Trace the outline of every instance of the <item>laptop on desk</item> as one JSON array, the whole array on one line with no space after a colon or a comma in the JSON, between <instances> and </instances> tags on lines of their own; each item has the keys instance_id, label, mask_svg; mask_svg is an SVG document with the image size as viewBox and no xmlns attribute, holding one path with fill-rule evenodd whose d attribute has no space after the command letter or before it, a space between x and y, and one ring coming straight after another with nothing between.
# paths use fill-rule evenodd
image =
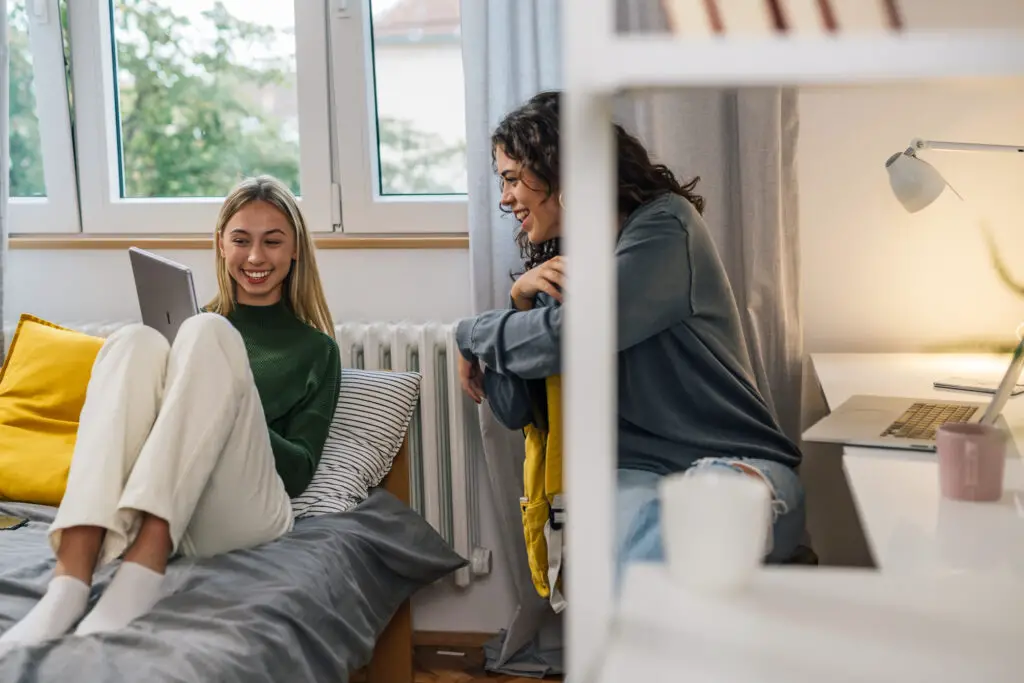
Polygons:
<instances>
[{"instance_id":1,"label":"laptop on desk","mask_svg":"<svg viewBox=\"0 0 1024 683\"><path fill-rule=\"evenodd\" d=\"M133 246L129 252L143 324L160 332L172 343L182 322L189 317L199 313L199 307L195 293L191 270L186 266Z\"/></svg>"},{"instance_id":2,"label":"laptop on desk","mask_svg":"<svg viewBox=\"0 0 1024 683\"><path fill-rule=\"evenodd\" d=\"M804 432L803 437L805 441L835 443L872 447L934 451L936 447L935 434L940 425L949 422L977 422L987 424L995 424L1012 393L1024 367L1024 340L1020 341L1014 352L1004 377L989 403L950 401L951 400L859 395L852 396L828 415Z\"/></svg>"}]
</instances>

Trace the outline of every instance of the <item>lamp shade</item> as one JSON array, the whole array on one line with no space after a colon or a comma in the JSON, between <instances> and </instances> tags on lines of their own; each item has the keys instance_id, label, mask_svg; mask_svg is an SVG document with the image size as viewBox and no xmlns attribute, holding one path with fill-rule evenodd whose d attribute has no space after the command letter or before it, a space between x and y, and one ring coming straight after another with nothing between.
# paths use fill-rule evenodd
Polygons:
<instances>
[{"instance_id":1,"label":"lamp shade","mask_svg":"<svg viewBox=\"0 0 1024 683\"><path fill-rule=\"evenodd\" d=\"M926 207L936 200L948 184L934 167L914 155L909 151L893 154L885 163L893 193L908 212L914 213Z\"/></svg>"}]
</instances>

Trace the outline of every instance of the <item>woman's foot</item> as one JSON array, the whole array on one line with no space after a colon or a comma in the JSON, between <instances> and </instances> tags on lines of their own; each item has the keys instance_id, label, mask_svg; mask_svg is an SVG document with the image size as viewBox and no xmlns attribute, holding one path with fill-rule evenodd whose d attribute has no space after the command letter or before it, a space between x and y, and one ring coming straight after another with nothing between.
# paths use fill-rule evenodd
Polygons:
<instances>
[{"instance_id":1,"label":"woman's foot","mask_svg":"<svg viewBox=\"0 0 1024 683\"><path fill-rule=\"evenodd\" d=\"M91 587L79 579L71 576L63 575L54 577L51 581L44 596L28 614L0 637L0 653L17 645L28 645L63 636L85 612Z\"/></svg>"},{"instance_id":2,"label":"woman's foot","mask_svg":"<svg viewBox=\"0 0 1024 683\"><path fill-rule=\"evenodd\" d=\"M119 630L137 618L149 612L156 603L163 595L163 583L164 575L135 562L124 561L97 604L76 629L75 634L82 635Z\"/></svg>"}]
</instances>

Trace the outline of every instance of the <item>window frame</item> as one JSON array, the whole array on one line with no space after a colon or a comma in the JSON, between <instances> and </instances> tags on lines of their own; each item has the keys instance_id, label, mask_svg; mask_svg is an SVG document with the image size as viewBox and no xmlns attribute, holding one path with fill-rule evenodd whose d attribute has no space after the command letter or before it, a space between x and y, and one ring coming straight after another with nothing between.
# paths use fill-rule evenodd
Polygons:
<instances>
[{"instance_id":1,"label":"window frame","mask_svg":"<svg viewBox=\"0 0 1024 683\"><path fill-rule=\"evenodd\" d=\"M10 224L9 234L58 234L77 233L81 230L77 185L76 170L65 68L63 39L58 0L28 0L26 6L37 118L39 123L41 154L46 197L9 197L8 207Z\"/></svg>"},{"instance_id":2,"label":"window frame","mask_svg":"<svg viewBox=\"0 0 1024 683\"><path fill-rule=\"evenodd\" d=\"M119 150L115 102L114 46L110 16L110 0L76 0L67 4L68 28L73 49L70 59L70 87L75 94L75 127L72 131L59 0L27 0L32 60L47 197L9 199L10 234L163 235L208 234L213 228L223 198L120 198ZM468 195L382 195L378 188L379 168L370 0L293 0L296 38L297 95L299 104L301 207L312 232L363 235L414 234L466 235L468 231Z\"/></svg>"},{"instance_id":3,"label":"window frame","mask_svg":"<svg viewBox=\"0 0 1024 683\"><path fill-rule=\"evenodd\" d=\"M77 0L67 3L72 46L72 78L75 100L79 168L98 171L80 174L82 232L88 234L133 234L150 233L173 234L208 233L213 230L223 198L121 198L120 193L118 135L115 108L114 48L110 14L110 0ZM296 82L299 116L301 209L312 233L332 233L340 223L339 193L332 177L330 100L328 92L329 72L326 3L294 0L296 49Z\"/></svg>"},{"instance_id":4,"label":"window frame","mask_svg":"<svg viewBox=\"0 0 1024 683\"><path fill-rule=\"evenodd\" d=\"M370 0L329 0L331 7L331 94L333 99L336 142L336 170L341 190L342 231L347 234L425 233L446 234L466 234L468 230L468 195L381 195L378 183L379 174L377 116L375 101L375 76L372 51Z\"/></svg>"}]
</instances>

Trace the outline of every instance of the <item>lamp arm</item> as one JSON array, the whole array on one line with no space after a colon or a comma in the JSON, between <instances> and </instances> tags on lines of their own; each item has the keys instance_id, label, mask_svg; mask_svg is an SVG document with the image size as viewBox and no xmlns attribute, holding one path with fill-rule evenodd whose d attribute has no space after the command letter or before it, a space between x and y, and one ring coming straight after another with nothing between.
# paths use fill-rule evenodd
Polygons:
<instances>
[{"instance_id":1,"label":"lamp arm","mask_svg":"<svg viewBox=\"0 0 1024 683\"><path fill-rule=\"evenodd\" d=\"M976 151L999 152L1019 153L1024 154L1024 145L1008 145L977 143L968 143L926 140L916 138L910 142L910 149L914 151L928 149L934 150L971 152Z\"/></svg>"}]
</instances>

